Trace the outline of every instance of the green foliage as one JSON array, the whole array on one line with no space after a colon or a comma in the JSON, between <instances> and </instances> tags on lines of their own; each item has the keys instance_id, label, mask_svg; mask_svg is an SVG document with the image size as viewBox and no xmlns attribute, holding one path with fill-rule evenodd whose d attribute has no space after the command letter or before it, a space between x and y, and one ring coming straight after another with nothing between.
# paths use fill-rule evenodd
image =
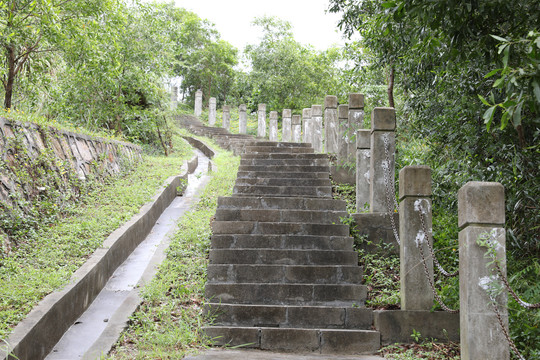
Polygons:
<instances>
[{"instance_id":1,"label":"green foliage","mask_svg":"<svg viewBox=\"0 0 540 360\"><path fill-rule=\"evenodd\" d=\"M65 284L73 273L96 248L100 246L109 234L136 214L144 203L148 202L169 176L176 175L184 160L191 155L190 147L184 143L173 156L167 158L159 157L147 157L131 174L113 179L107 184L94 184L88 194L79 197L77 202L65 205L62 216L57 216L46 223L41 224L41 218L33 218L38 224L30 231L21 234L19 246L6 257L0 259L0 328L0 339L5 339L11 330L44 296ZM40 210L49 206L47 199L43 199L36 204ZM19 219L28 222L32 219Z\"/></svg>"},{"instance_id":2,"label":"green foliage","mask_svg":"<svg viewBox=\"0 0 540 360\"><path fill-rule=\"evenodd\" d=\"M130 325L122 335L111 354L111 359L156 358L181 359L189 352L208 345L208 341L203 335L201 327L210 320L202 315L211 231L210 223L217 207L217 197L231 195L240 158L231 156L229 152L221 152L214 159L218 170L202 193L199 203L188 213L183 218L167 252L167 259L161 264L159 272L149 285L142 290L144 300L138 311L131 318Z\"/></svg>"}]
</instances>

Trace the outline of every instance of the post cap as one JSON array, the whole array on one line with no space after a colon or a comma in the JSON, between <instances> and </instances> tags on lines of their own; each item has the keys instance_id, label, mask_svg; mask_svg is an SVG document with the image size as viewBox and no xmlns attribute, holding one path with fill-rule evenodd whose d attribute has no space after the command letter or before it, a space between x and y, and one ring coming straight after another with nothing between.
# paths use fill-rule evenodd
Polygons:
<instances>
[{"instance_id":1,"label":"post cap","mask_svg":"<svg viewBox=\"0 0 540 360\"><path fill-rule=\"evenodd\" d=\"M471 224L481 224L504 225L505 221L505 199L504 188L502 184L494 182L467 182L458 192L458 225L460 229Z\"/></svg>"},{"instance_id":2,"label":"post cap","mask_svg":"<svg viewBox=\"0 0 540 360\"><path fill-rule=\"evenodd\" d=\"M365 104L364 103L364 94L358 93L352 93L350 94L349 95L349 108L352 109L363 109Z\"/></svg>"},{"instance_id":3,"label":"post cap","mask_svg":"<svg viewBox=\"0 0 540 360\"><path fill-rule=\"evenodd\" d=\"M429 197L432 195L431 180L431 169L429 166L419 165L414 166L405 166L399 173L399 198L402 199L406 197Z\"/></svg>"},{"instance_id":4,"label":"post cap","mask_svg":"<svg viewBox=\"0 0 540 360\"><path fill-rule=\"evenodd\" d=\"M325 97L325 102L324 107L327 108L331 108L336 109L337 107L338 101L337 96L329 95Z\"/></svg>"},{"instance_id":5,"label":"post cap","mask_svg":"<svg viewBox=\"0 0 540 360\"><path fill-rule=\"evenodd\" d=\"M276 111L271 111L269 115L269 119L272 120L277 120L278 118L278 112Z\"/></svg>"},{"instance_id":6,"label":"post cap","mask_svg":"<svg viewBox=\"0 0 540 360\"><path fill-rule=\"evenodd\" d=\"M292 118L292 125L300 125L301 123L301 116L299 115L293 115Z\"/></svg>"},{"instance_id":7,"label":"post cap","mask_svg":"<svg viewBox=\"0 0 540 360\"><path fill-rule=\"evenodd\" d=\"M243 104L239 105L239 111L244 112L248 111L247 110L247 108L246 104Z\"/></svg>"},{"instance_id":8,"label":"post cap","mask_svg":"<svg viewBox=\"0 0 540 360\"><path fill-rule=\"evenodd\" d=\"M224 112L230 112L230 105L223 105L222 110Z\"/></svg>"},{"instance_id":9,"label":"post cap","mask_svg":"<svg viewBox=\"0 0 540 360\"><path fill-rule=\"evenodd\" d=\"M370 149L371 147L371 131L366 129L360 129L362 130L357 130L356 139L356 145L357 149Z\"/></svg>"},{"instance_id":10,"label":"post cap","mask_svg":"<svg viewBox=\"0 0 540 360\"><path fill-rule=\"evenodd\" d=\"M266 111L266 104L258 104L258 110L261 111Z\"/></svg>"},{"instance_id":11,"label":"post cap","mask_svg":"<svg viewBox=\"0 0 540 360\"><path fill-rule=\"evenodd\" d=\"M216 99L215 97L211 97L209 100L209 103L212 104L216 104Z\"/></svg>"},{"instance_id":12,"label":"post cap","mask_svg":"<svg viewBox=\"0 0 540 360\"><path fill-rule=\"evenodd\" d=\"M282 116L284 118L290 118L292 116L292 112L291 109L283 109Z\"/></svg>"},{"instance_id":13,"label":"post cap","mask_svg":"<svg viewBox=\"0 0 540 360\"><path fill-rule=\"evenodd\" d=\"M396 127L396 117L394 108L386 107L378 107L373 109L371 116L371 131L394 131Z\"/></svg>"},{"instance_id":14,"label":"post cap","mask_svg":"<svg viewBox=\"0 0 540 360\"><path fill-rule=\"evenodd\" d=\"M304 108L302 113L302 117L305 118L311 118L311 114L312 112L311 108Z\"/></svg>"},{"instance_id":15,"label":"post cap","mask_svg":"<svg viewBox=\"0 0 540 360\"><path fill-rule=\"evenodd\" d=\"M348 119L348 115L349 109L348 104L343 104L345 105L339 105L338 108L338 118L341 119Z\"/></svg>"},{"instance_id":16,"label":"post cap","mask_svg":"<svg viewBox=\"0 0 540 360\"><path fill-rule=\"evenodd\" d=\"M319 117L323 115L323 107L320 105L312 105L311 111L312 110L311 116L314 117Z\"/></svg>"}]
</instances>

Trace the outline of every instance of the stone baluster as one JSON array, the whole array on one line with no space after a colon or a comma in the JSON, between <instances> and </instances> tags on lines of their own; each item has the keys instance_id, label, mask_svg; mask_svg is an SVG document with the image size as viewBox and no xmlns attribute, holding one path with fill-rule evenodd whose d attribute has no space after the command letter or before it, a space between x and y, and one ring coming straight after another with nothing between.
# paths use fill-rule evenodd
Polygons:
<instances>
[{"instance_id":1,"label":"stone baluster","mask_svg":"<svg viewBox=\"0 0 540 360\"><path fill-rule=\"evenodd\" d=\"M172 86L171 89L171 109L173 110L177 109L178 103L178 87L176 86Z\"/></svg>"},{"instance_id":2,"label":"stone baluster","mask_svg":"<svg viewBox=\"0 0 540 360\"><path fill-rule=\"evenodd\" d=\"M349 102L348 127L347 132L348 154L348 158L351 162L356 156L356 140L355 142L356 131L363 128L364 114L364 95L359 93L350 93L349 96Z\"/></svg>"},{"instance_id":3,"label":"stone baluster","mask_svg":"<svg viewBox=\"0 0 540 360\"><path fill-rule=\"evenodd\" d=\"M371 124L371 147L370 170L370 212L375 213L393 213L395 194L394 184L395 170L395 136L396 120L394 108L376 108L372 111ZM387 204L387 191L389 192L390 204Z\"/></svg>"},{"instance_id":4,"label":"stone baluster","mask_svg":"<svg viewBox=\"0 0 540 360\"><path fill-rule=\"evenodd\" d=\"M433 306L434 296L429 281L433 282L433 259L430 254L427 241L432 245L432 236L431 169L427 166L407 166L399 172L399 196L400 200L399 217L400 257L400 282L401 310L422 310L429 311ZM429 275L426 275L419 247L421 245Z\"/></svg>"},{"instance_id":5,"label":"stone baluster","mask_svg":"<svg viewBox=\"0 0 540 360\"><path fill-rule=\"evenodd\" d=\"M300 143L302 139L302 133L301 116L299 115L293 115L292 118L292 134L293 136L292 141L296 143Z\"/></svg>"},{"instance_id":6,"label":"stone baluster","mask_svg":"<svg viewBox=\"0 0 540 360\"><path fill-rule=\"evenodd\" d=\"M282 141L285 142L291 142L292 140L292 111L289 109L284 109L282 113Z\"/></svg>"},{"instance_id":7,"label":"stone baluster","mask_svg":"<svg viewBox=\"0 0 540 360\"><path fill-rule=\"evenodd\" d=\"M247 134L247 107L244 103L239 106L239 133L242 134Z\"/></svg>"},{"instance_id":8,"label":"stone baluster","mask_svg":"<svg viewBox=\"0 0 540 360\"><path fill-rule=\"evenodd\" d=\"M348 141L346 132L348 124L348 104L338 105L338 130L337 132L338 136L337 151L338 165L342 165L347 160L348 152Z\"/></svg>"},{"instance_id":9,"label":"stone baluster","mask_svg":"<svg viewBox=\"0 0 540 360\"><path fill-rule=\"evenodd\" d=\"M259 104L258 107L258 126L257 137L262 138L266 137L266 104Z\"/></svg>"},{"instance_id":10,"label":"stone baluster","mask_svg":"<svg viewBox=\"0 0 540 360\"><path fill-rule=\"evenodd\" d=\"M196 117L200 117L202 113L202 104L203 94L201 90L197 90L195 96L195 103L194 114Z\"/></svg>"},{"instance_id":11,"label":"stone baluster","mask_svg":"<svg viewBox=\"0 0 540 360\"><path fill-rule=\"evenodd\" d=\"M325 97L324 123L325 133L325 151L330 154L337 154L338 134L338 120L337 103L338 101L336 96L330 96Z\"/></svg>"},{"instance_id":12,"label":"stone baluster","mask_svg":"<svg viewBox=\"0 0 540 360\"><path fill-rule=\"evenodd\" d=\"M312 145L316 153L322 153L323 151L323 107L320 105L313 105L311 109L312 136Z\"/></svg>"},{"instance_id":13,"label":"stone baluster","mask_svg":"<svg viewBox=\"0 0 540 360\"><path fill-rule=\"evenodd\" d=\"M369 209L370 173L369 175L371 151L371 131L366 129L357 130L356 143L357 150L356 157L356 205L357 213L361 213L365 210Z\"/></svg>"},{"instance_id":14,"label":"stone baluster","mask_svg":"<svg viewBox=\"0 0 540 360\"><path fill-rule=\"evenodd\" d=\"M506 253L505 248L506 236L504 227L505 219L505 201L504 188L500 183L484 182L469 182L460 189L458 193L459 258L460 308L460 335L461 359L466 360L480 359L501 360L510 359L508 343L501 329L488 292L494 281L500 281L492 270L491 259L484 256L488 249L478 245L477 240L482 239L491 245L495 250L502 271L506 276ZM507 299L506 291L493 298L498 308L505 327L509 326L506 307Z\"/></svg>"},{"instance_id":15,"label":"stone baluster","mask_svg":"<svg viewBox=\"0 0 540 360\"><path fill-rule=\"evenodd\" d=\"M304 134L303 135L303 142L312 144L313 138L313 128L311 120L311 108L306 108L304 109L303 110L302 117Z\"/></svg>"},{"instance_id":16,"label":"stone baluster","mask_svg":"<svg viewBox=\"0 0 540 360\"><path fill-rule=\"evenodd\" d=\"M208 123L210 127L215 126L217 114L216 107L217 109L217 102L215 97L211 97L209 100L209 108Z\"/></svg>"},{"instance_id":17,"label":"stone baluster","mask_svg":"<svg viewBox=\"0 0 540 360\"><path fill-rule=\"evenodd\" d=\"M271 111L269 117L269 140L272 141L278 141L278 115L277 111Z\"/></svg>"},{"instance_id":18,"label":"stone baluster","mask_svg":"<svg viewBox=\"0 0 540 360\"><path fill-rule=\"evenodd\" d=\"M224 105L222 109L222 123L223 128L229 131L230 129L230 106L228 105Z\"/></svg>"}]
</instances>

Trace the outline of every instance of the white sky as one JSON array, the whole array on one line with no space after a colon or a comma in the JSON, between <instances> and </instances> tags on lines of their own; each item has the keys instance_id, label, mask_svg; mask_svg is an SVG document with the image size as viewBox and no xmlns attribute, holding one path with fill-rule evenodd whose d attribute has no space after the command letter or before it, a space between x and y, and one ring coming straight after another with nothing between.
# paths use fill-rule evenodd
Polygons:
<instances>
[{"instance_id":1,"label":"white sky","mask_svg":"<svg viewBox=\"0 0 540 360\"><path fill-rule=\"evenodd\" d=\"M260 36L259 30L250 24L254 18L265 15L278 17L283 20L287 20L292 24L295 40L305 45L310 44L319 50L324 50L334 44L343 45L344 42L338 29L337 24L340 18L340 14L325 13L329 6L329 0L189 0L174 0L177 6L185 8L214 23L222 38L241 50L248 44L256 44Z\"/></svg>"}]
</instances>

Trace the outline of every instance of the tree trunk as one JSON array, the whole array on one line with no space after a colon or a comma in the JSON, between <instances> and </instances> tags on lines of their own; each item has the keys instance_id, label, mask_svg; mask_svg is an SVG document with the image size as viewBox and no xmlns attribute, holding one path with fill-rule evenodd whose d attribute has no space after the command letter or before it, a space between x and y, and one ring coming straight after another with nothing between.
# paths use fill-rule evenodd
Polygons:
<instances>
[{"instance_id":1,"label":"tree trunk","mask_svg":"<svg viewBox=\"0 0 540 360\"><path fill-rule=\"evenodd\" d=\"M12 106L13 87L15 79L16 64L15 61L15 52L13 47L7 47L7 51L8 73L6 82L4 83L5 93L4 107L9 110Z\"/></svg>"},{"instance_id":2,"label":"tree trunk","mask_svg":"<svg viewBox=\"0 0 540 360\"><path fill-rule=\"evenodd\" d=\"M387 78L388 83L388 87L387 91L388 95L389 107L395 108L394 97L394 75L395 71L394 66L391 66Z\"/></svg>"}]
</instances>

